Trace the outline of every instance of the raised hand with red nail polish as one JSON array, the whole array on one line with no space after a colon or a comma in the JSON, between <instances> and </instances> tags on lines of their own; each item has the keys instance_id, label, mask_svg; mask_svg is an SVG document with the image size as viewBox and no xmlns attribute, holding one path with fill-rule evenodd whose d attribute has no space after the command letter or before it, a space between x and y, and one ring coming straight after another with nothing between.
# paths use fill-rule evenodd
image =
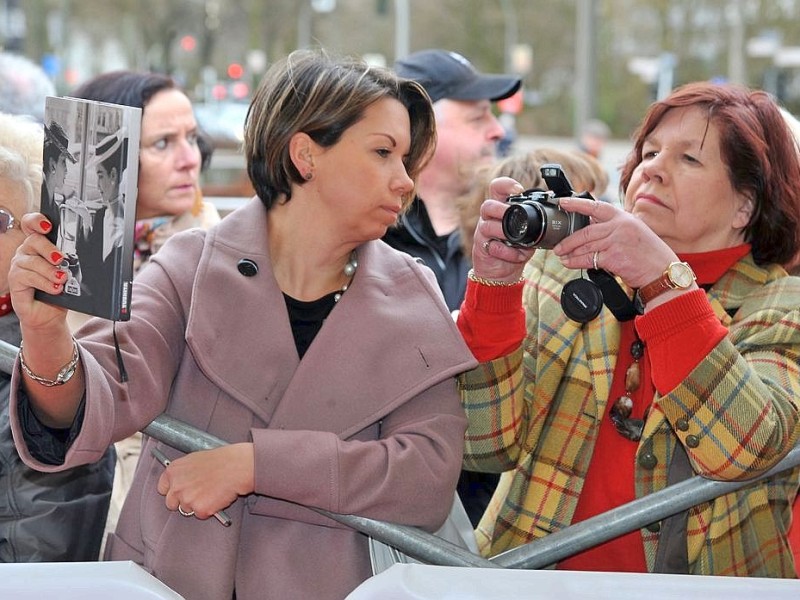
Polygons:
<instances>
[{"instance_id":1,"label":"raised hand with red nail polish","mask_svg":"<svg viewBox=\"0 0 800 600\"><path fill-rule=\"evenodd\" d=\"M32 120L0 113L0 340L14 346L20 345L21 338L36 328L46 337L41 355L35 343L23 352L29 370L45 379L66 379L71 369L63 370L64 365L72 365L74 347L64 327L64 311L33 300L34 288L55 294L61 293L63 274L59 266L61 256L44 235L53 230L53 225L38 212L42 165L43 127ZM19 405L11 401L12 386L5 374L0 389L0 423L5 424L0 440L0 541L0 561L31 562L97 561L105 523L92 515L105 514L114 468L113 454L86 465L56 473L41 473L25 463L16 448L8 427L10 415ZM9 65L0 57L0 79L4 79ZM73 378L80 379L79 366L74 362ZM12 76L11 88L3 88L14 96L14 80ZM21 375L21 362L11 372ZM27 82L23 73L20 83Z\"/></svg>"}]
</instances>

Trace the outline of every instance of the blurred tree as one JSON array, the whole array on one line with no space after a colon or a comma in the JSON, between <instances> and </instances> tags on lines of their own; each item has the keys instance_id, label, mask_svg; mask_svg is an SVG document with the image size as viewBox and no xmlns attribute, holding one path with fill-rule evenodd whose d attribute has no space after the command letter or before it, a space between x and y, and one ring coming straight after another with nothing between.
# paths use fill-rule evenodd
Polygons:
<instances>
[{"instance_id":1,"label":"blurred tree","mask_svg":"<svg viewBox=\"0 0 800 600\"><path fill-rule=\"evenodd\" d=\"M48 47L48 37L46 19L49 4L47 0L27 0L24 4L23 9L25 13L26 27L27 29L24 49L26 55L37 62L41 60L44 55L52 52L53 48Z\"/></svg>"},{"instance_id":2,"label":"blurred tree","mask_svg":"<svg viewBox=\"0 0 800 600\"><path fill-rule=\"evenodd\" d=\"M27 24L26 53L37 60L51 52L85 77L109 66L112 56L133 68L163 70L178 75L190 89L216 76L223 80L226 66L234 61L247 66L242 79L256 86L262 67L296 48L302 26L310 43L338 52L382 56L388 65L395 60L395 24L397 0L338 0L332 13L313 13L307 0L53 0L23 0ZM740 0L733 6L729 0L594 0L597 12L594 115L609 123L616 136L627 137L655 95L656 85L630 70L632 58L654 61L667 53L676 56L675 71L670 73L674 86L691 80L727 77L731 58L741 58L746 83L777 93L789 109L800 109L800 67L777 63L774 56L750 56L742 45L771 31L785 45L797 44L800 39L799 0ZM483 70L497 72L504 70L506 30L503 7L517 15L513 39L532 48L533 67L524 80L528 106L516 123L522 134L572 135L575 86L576 0L552 0L546 3L521 0L408 0L410 8L410 51L436 46L461 52ZM193 36L198 45L189 53L177 43L185 35ZM76 63L76 47L89 43L94 50ZM738 22L731 16L736 7ZM107 49L114 47L121 58Z\"/></svg>"}]
</instances>

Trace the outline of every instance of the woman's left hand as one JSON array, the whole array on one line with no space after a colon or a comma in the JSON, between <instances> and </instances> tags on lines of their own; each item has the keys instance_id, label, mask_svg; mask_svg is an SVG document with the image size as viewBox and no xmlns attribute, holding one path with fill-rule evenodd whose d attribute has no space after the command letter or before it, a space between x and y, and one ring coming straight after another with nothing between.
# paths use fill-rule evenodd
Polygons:
<instances>
[{"instance_id":1,"label":"woman's left hand","mask_svg":"<svg viewBox=\"0 0 800 600\"><path fill-rule=\"evenodd\" d=\"M193 513L198 519L206 519L229 506L240 496L252 493L254 489L254 452L252 443L239 443L224 446L216 449L193 452L171 462L159 478L157 489L160 494L165 496L165 502L168 509L174 511L179 507L186 513Z\"/></svg>"},{"instance_id":2,"label":"woman's left hand","mask_svg":"<svg viewBox=\"0 0 800 600\"><path fill-rule=\"evenodd\" d=\"M598 268L609 272L621 278L629 287L636 289L658 278L670 263L679 260L675 252L640 219L621 208L605 202L574 198L560 198L560 207L566 211L584 214L591 218L590 224L564 239L554 247L553 251L567 268L576 269Z\"/></svg>"}]
</instances>

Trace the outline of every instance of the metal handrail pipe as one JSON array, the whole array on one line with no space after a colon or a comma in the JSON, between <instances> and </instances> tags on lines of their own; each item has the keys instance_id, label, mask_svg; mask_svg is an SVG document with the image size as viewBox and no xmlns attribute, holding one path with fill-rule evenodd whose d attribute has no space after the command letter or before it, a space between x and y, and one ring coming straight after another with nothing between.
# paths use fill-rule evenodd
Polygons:
<instances>
[{"instance_id":1,"label":"metal handrail pipe","mask_svg":"<svg viewBox=\"0 0 800 600\"><path fill-rule=\"evenodd\" d=\"M542 538L496 555L489 560L506 568L537 569L548 567L559 561L619 536L641 528L728 493L734 492L742 488L800 465L800 444L798 444L773 468L757 477L746 480L732 481L717 481L698 476L693 477L550 534Z\"/></svg>"},{"instance_id":2,"label":"metal handrail pipe","mask_svg":"<svg viewBox=\"0 0 800 600\"><path fill-rule=\"evenodd\" d=\"M355 515L344 515L313 507L307 507L317 513L343 524L395 548L417 560L433 565L484 568L500 568L500 566L452 543L420 529L408 526L393 524ZM222 447L228 442L163 413L142 430L143 433L186 453Z\"/></svg>"},{"instance_id":3,"label":"metal handrail pipe","mask_svg":"<svg viewBox=\"0 0 800 600\"><path fill-rule=\"evenodd\" d=\"M397 549L415 559L432 565L483 568L501 568L488 560L448 541L417 528L383 522L359 516L338 514L312 507L307 507L320 514L343 524ZM228 442L163 413L151 422L142 432L184 453L217 448L228 444ZM11 374L19 348L0 340L0 370Z\"/></svg>"},{"instance_id":4,"label":"metal handrail pipe","mask_svg":"<svg viewBox=\"0 0 800 600\"><path fill-rule=\"evenodd\" d=\"M547 567L559 561L624 534L631 532L728 493L734 492L755 482L775 475L800 465L800 443L774 467L756 478L737 481L718 481L696 476L548 535L543 538L512 549L488 559L483 558L440 538L416 528L387 523L353 515L341 515L314 508L316 512L353 528L395 548L416 559L433 565L490 568L538 569ZM219 447L228 443L167 415L159 415L143 432L183 452L189 452ZM0 369L10 374L19 348L0 340Z\"/></svg>"}]
</instances>

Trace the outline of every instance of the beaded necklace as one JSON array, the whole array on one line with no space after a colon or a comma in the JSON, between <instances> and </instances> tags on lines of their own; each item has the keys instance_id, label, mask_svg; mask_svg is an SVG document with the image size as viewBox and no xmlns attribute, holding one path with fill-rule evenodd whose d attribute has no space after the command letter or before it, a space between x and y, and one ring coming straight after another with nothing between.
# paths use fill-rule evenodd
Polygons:
<instances>
[{"instance_id":1,"label":"beaded necklace","mask_svg":"<svg viewBox=\"0 0 800 600\"><path fill-rule=\"evenodd\" d=\"M306 302L297 300L283 293L292 331L299 357L302 358L319 331L328 316L349 286L358 266L357 256L355 250L351 254L348 262L343 269L344 274L349 278L348 282L338 291L324 296L316 300Z\"/></svg>"},{"instance_id":2,"label":"beaded necklace","mask_svg":"<svg viewBox=\"0 0 800 600\"><path fill-rule=\"evenodd\" d=\"M609 411L609 416L617 431L625 438L632 441L640 441L644 425L644 419L630 418L634 404L632 396L641 386L641 374L640 361L644 355L645 343L639 338L634 329L635 340L631 343L630 350L633 361L626 371L625 378L625 393L616 400Z\"/></svg>"}]
</instances>

